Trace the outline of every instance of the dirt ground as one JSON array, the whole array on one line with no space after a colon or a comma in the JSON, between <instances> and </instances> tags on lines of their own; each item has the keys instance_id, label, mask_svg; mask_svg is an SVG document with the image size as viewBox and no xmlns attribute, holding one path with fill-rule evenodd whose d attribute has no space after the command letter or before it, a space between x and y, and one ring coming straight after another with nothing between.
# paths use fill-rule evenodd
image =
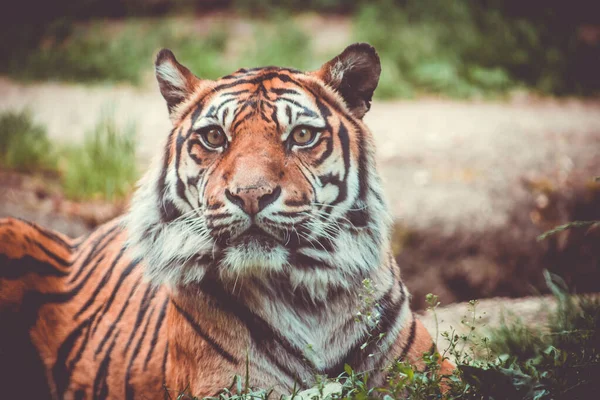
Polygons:
<instances>
[{"instance_id":1,"label":"dirt ground","mask_svg":"<svg viewBox=\"0 0 600 400\"><path fill-rule=\"evenodd\" d=\"M574 216L571 209L549 215L549 210L574 206L573 197L579 188L589 188L593 176L600 175L600 101L537 99L523 97L501 102L467 102L433 99L414 101L374 102L366 120L374 135L378 152L378 163L393 214L398 224L397 252L410 287L416 299L422 299L425 293L435 291L446 303L481 296L519 296L535 293L529 287L536 283L526 281L540 275L548 253L561 244L536 247L535 237L545 229ZM52 141L80 142L86 132L92 128L102 112L113 112L119 124L133 123L137 125L140 164L143 168L158 151L169 130L169 121L163 100L155 87L140 88L112 85L94 87L48 83L29 86L0 79L0 110L30 108L36 120L47 126ZM0 215L18 215L49 222L48 218L16 207L14 195L0 197ZM594 197L589 213L577 214L583 218L600 209L600 197ZM505 262L504 254L520 247L517 257ZM530 261L523 246L530 244L536 248ZM594 260L586 279L598 273L598 263ZM570 188L565 200L554 200L563 188ZM453 254L449 263L447 253L454 248L462 249L463 255ZM518 284L518 289L507 287L512 275ZM488 242L503 244L501 248L481 244L484 239ZM530 263L534 272L520 273ZM496 240L496 234L505 235L501 241Z\"/></svg>"}]
</instances>

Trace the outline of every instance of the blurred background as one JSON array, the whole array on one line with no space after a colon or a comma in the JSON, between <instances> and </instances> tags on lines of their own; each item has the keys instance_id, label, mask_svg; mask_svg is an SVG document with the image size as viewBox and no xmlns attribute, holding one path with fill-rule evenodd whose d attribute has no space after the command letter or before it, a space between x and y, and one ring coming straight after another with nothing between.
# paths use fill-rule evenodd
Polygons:
<instances>
[{"instance_id":1,"label":"blurred background","mask_svg":"<svg viewBox=\"0 0 600 400\"><path fill-rule=\"evenodd\" d=\"M381 57L383 70L375 101L366 119L376 138L379 165L395 220L394 250L417 308L423 308L427 292L437 293L443 304L485 297L520 297L547 292L541 272L545 268L561 276L577 292L600 291L600 235L594 225L567 230L540 241L538 235L568 221L600 221L600 154L600 17L594 1L520 0L451 1L415 0L350 1L344 0L59 0L48 1L20 0L0 16L0 216L19 216L76 236L125 211L130 192L169 132L168 114L153 77L153 59L159 48L169 47L182 63L202 78L217 78L241 67L276 65L313 70L357 40L374 44Z\"/></svg>"}]
</instances>

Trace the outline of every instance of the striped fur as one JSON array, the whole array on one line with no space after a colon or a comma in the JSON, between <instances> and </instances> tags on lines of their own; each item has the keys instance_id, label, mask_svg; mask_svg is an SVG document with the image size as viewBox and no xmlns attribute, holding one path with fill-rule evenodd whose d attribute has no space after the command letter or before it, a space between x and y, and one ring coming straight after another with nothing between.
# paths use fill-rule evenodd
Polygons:
<instances>
[{"instance_id":1,"label":"striped fur","mask_svg":"<svg viewBox=\"0 0 600 400\"><path fill-rule=\"evenodd\" d=\"M409 297L389 245L390 220L375 167L372 135L362 121L379 75L379 61L372 47L358 43L312 74L276 67L241 70L215 81L198 80L167 51L162 51L157 58L157 78L174 124L163 153L143 179L126 216L102 226L89 236L75 241L20 220L0 220L0 325L11 327L0 334L0 370L0 387L9 387L14 397L61 398L162 398L168 389L208 397L231 385L234 374L244 375L248 363L251 384L285 394L295 386L309 387L317 375L338 376L346 363L358 371L370 370L372 384L383 384L386 366L400 357L417 362L421 353L432 348L431 338L409 309ZM224 147L212 148L200 132L217 125L227 138ZM297 126L312 128L314 140L306 146L290 141Z\"/></svg>"}]
</instances>

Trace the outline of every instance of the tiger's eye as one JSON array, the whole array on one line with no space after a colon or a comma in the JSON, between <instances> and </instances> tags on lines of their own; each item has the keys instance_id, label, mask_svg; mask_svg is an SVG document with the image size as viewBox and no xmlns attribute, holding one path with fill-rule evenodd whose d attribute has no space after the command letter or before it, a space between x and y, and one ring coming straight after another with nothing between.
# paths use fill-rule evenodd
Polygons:
<instances>
[{"instance_id":1,"label":"tiger's eye","mask_svg":"<svg viewBox=\"0 0 600 400\"><path fill-rule=\"evenodd\" d=\"M220 129L216 128L211 128L204 134L204 138L208 145L212 147L222 147L225 143L225 136L224 132Z\"/></svg>"},{"instance_id":2,"label":"tiger's eye","mask_svg":"<svg viewBox=\"0 0 600 400\"><path fill-rule=\"evenodd\" d=\"M315 131L307 127L299 127L294 129L292 133L292 139L295 144L304 145L308 144L313 140L316 135Z\"/></svg>"}]
</instances>

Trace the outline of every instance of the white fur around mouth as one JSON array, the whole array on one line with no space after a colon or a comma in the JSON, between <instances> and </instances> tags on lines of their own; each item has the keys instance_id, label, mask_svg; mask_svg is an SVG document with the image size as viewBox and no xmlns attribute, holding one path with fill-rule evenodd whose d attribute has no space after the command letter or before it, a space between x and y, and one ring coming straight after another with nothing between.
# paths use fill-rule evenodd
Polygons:
<instances>
[{"instance_id":1,"label":"white fur around mouth","mask_svg":"<svg viewBox=\"0 0 600 400\"><path fill-rule=\"evenodd\" d=\"M241 237L241 242L237 241L224 249L224 256L221 262L220 269L222 276L232 275L234 277L246 275L261 275L267 273L278 272L282 272L288 264L288 250L274 240L263 241L257 238L250 236Z\"/></svg>"}]
</instances>

